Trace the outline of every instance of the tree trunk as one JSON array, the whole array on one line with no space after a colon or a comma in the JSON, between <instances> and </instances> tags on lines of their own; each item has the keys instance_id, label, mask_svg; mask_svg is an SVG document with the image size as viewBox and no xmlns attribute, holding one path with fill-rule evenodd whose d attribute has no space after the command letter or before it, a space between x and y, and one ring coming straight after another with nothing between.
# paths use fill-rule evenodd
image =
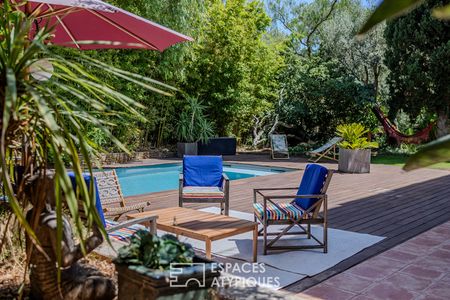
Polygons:
<instances>
[{"instance_id":1,"label":"tree trunk","mask_svg":"<svg viewBox=\"0 0 450 300\"><path fill-rule=\"evenodd\" d=\"M436 132L437 138L439 138L448 134L448 114L446 110L440 110L438 113L437 128Z\"/></svg>"}]
</instances>

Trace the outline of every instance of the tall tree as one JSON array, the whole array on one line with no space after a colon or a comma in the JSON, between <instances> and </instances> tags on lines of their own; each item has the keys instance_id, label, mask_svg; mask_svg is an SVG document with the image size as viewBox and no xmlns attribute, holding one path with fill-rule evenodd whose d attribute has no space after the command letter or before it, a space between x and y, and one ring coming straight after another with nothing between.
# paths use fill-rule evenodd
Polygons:
<instances>
[{"instance_id":1,"label":"tall tree","mask_svg":"<svg viewBox=\"0 0 450 300\"><path fill-rule=\"evenodd\" d=\"M389 22L385 32L387 50L385 62L390 71L388 82L391 96L390 101L390 116L395 116L398 110L402 109L414 116L419 114L423 108L438 115L437 135L442 136L448 133L448 123L450 103L450 65L446 62L450 61L450 23L433 18L431 12L433 8L449 3L449 1L435 0L429 0L407 15Z\"/></svg>"},{"instance_id":2,"label":"tall tree","mask_svg":"<svg viewBox=\"0 0 450 300\"><path fill-rule=\"evenodd\" d=\"M346 0L342 1L334 0L316 0L311 2L294 0L269 0L268 5L270 14L274 22L275 27L281 27L281 30L287 33L289 38L289 43L292 49L298 54L305 54L309 56L319 49L320 39L318 34L320 29L324 23L332 17L338 8L347 2Z\"/></svg>"},{"instance_id":3,"label":"tall tree","mask_svg":"<svg viewBox=\"0 0 450 300\"><path fill-rule=\"evenodd\" d=\"M270 46L263 37L270 23L270 19L265 12L262 2L258 0L249 1L243 0L229 0L225 3L220 0L210 0L208 6L207 17L201 29L201 35L197 37L197 42L194 46L195 50L195 58L192 63L188 83L185 88L192 96L197 97L207 106L209 115L216 123L217 133L221 135L232 134L239 137L244 137L250 133L253 116L271 108L276 100L277 94L277 84L275 77L282 62L275 46Z\"/></svg>"},{"instance_id":4,"label":"tall tree","mask_svg":"<svg viewBox=\"0 0 450 300\"><path fill-rule=\"evenodd\" d=\"M325 61L317 55L310 58L292 54L287 56L287 66L280 79L284 99L279 108L280 120L294 127L288 131L304 142L325 140L334 135L337 125L345 123L360 122L372 129L375 119L367 116L369 111L367 99L371 91L363 84L355 81L353 77L348 76L340 64L335 60Z\"/></svg>"},{"instance_id":5,"label":"tall tree","mask_svg":"<svg viewBox=\"0 0 450 300\"><path fill-rule=\"evenodd\" d=\"M330 19L321 26L319 30L320 44L320 51L322 56L337 60L345 69L348 74L365 85L373 89L373 96L376 100L379 97L380 91L385 92L386 88L385 80L387 75L387 69L383 63L386 46L385 40L383 35L385 27L384 23L368 33L363 39L358 39L356 35L359 29L369 14L369 10L358 1L353 0L347 1L346 5L341 5Z\"/></svg>"}]
</instances>

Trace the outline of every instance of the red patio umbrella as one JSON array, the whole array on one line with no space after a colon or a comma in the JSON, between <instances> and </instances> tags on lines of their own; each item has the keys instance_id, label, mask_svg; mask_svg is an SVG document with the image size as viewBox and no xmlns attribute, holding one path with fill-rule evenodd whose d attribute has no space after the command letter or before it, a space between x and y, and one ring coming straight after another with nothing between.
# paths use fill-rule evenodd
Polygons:
<instances>
[{"instance_id":1,"label":"red patio umbrella","mask_svg":"<svg viewBox=\"0 0 450 300\"><path fill-rule=\"evenodd\" d=\"M191 38L114 6L99 0L33 0L17 7L35 18L35 27L47 25L55 26L55 36L51 42L58 45L86 50L108 48L138 48L162 51L175 44L186 41L193 41ZM24 2L19 0L10 0L15 4Z\"/></svg>"}]
</instances>

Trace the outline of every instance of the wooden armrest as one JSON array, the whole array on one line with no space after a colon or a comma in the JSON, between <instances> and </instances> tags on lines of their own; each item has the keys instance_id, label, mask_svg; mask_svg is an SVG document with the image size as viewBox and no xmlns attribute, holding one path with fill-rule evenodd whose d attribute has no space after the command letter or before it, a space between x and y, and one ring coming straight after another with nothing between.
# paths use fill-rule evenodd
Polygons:
<instances>
[{"instance_id":1,"label":"wooden armrest","mask_svg":"<svg viewBox=\"0 0 450 300\"><path fill-rule=\"evenodd\" d=\"M229 181L229 178L226 173L223 173L222 176L225 181Z\"/></svg>"},{"instance_id":2,"label":"wooden armrest","mask_svg":"<svg viewBox=\"0 0 450 300\"><path fill-rule=\"evenodd\" d=\"M311 194L313 195L277 195L263 196L264 198L264 200L269 199L290 199L295 198L293 199L311 198L316 198L320 199L321 198L325 198L326 195L324 194L315 195Z\"/></svg>"},{"instance_id":3,"label":"wooden armrest","mask_svg":"<svg viewBox=\"0 0 450 300\"><path fill-rule=\"evenodd\" d=\"M284 188L260 188L254 189L255 192L264 191L268 191L285 190L298 190L298 187L286 187Z\"/></svg>"},{"instance_id":4,"label":"wooden armrest","mask_svg":"<svg viewBox=\"0 0 450 300\"><path fill-rule=\"evenodd\" d=\"M266 196L262 191L276 191L293 190L298 190L298 187L294 188L287 187L285 188L268 188L254 189L254 191L255 197L257 193L263 197L267 197Z\"/></svg>"},{"instance_id":5,"label":"wooden armrest","mask_svg":"<svg viewBox=\"0 0 450 300\"><path fill-rule=\"evenodd\" d=\"M133 219L122 222L114 226L109 227L106 231L108 233L127 227L137 224L147 222L156 222L158 216L152 215L154 216L148 216L136 219Z\"/></svg>"}]
</instances>

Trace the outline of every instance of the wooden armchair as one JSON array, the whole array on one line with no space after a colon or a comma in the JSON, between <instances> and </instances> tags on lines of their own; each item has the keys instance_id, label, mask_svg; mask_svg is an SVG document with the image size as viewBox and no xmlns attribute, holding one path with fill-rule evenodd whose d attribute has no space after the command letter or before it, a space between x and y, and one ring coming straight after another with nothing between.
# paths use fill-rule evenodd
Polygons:
<instances>
[{"instance_id":1,"label":"wooden armchair","mask_svg":"<svg viewBox=\"0 0 450 300\"><path fill-rule=\"evenodd\" d=\"M325 254L328 250L327 223L327 196L326 192L332 177L333 171L329 170L322 166L314 164L309 164L306 168L299 188L263 188L254 190L254 204L253 202L255 220L262 224L262 229L259 230L259 235L263 236L263 252L265 256L268 250L293 250L322 248ZM305 233L308 239L313 238L317 243L313 245L293 245L273 246L283 235L297 235ZM323 238L321 241L311 233L311 224L318 224L323 226ZM268 232L269 225L288 225L280 232ZM273 193L279 191L287 191L290 190L297 190L297 194L282 195ZM302 231L289 232L293 227L298 227ZM262 202L258 202L258 196L262 197ZM288 200L289 198L290 202L281 202L278 200ZM276 236L272 239L268 241L268 236Z\"/></svg>"},{"instance_id":2,"label":"wooden armchair","mask_svg":"<svg viewBox=\"0 0 450 300\"><path fill-rule=\"evenodd\" d=\"M184 156L183 163L183 173L180 174L179 179L179 206L182 207L184 203L220 203L221 212L228 216L229 212L229 192L230 188L228 176L223 171L223 164L221 156Z\"/></svg>"}]
</instances>

